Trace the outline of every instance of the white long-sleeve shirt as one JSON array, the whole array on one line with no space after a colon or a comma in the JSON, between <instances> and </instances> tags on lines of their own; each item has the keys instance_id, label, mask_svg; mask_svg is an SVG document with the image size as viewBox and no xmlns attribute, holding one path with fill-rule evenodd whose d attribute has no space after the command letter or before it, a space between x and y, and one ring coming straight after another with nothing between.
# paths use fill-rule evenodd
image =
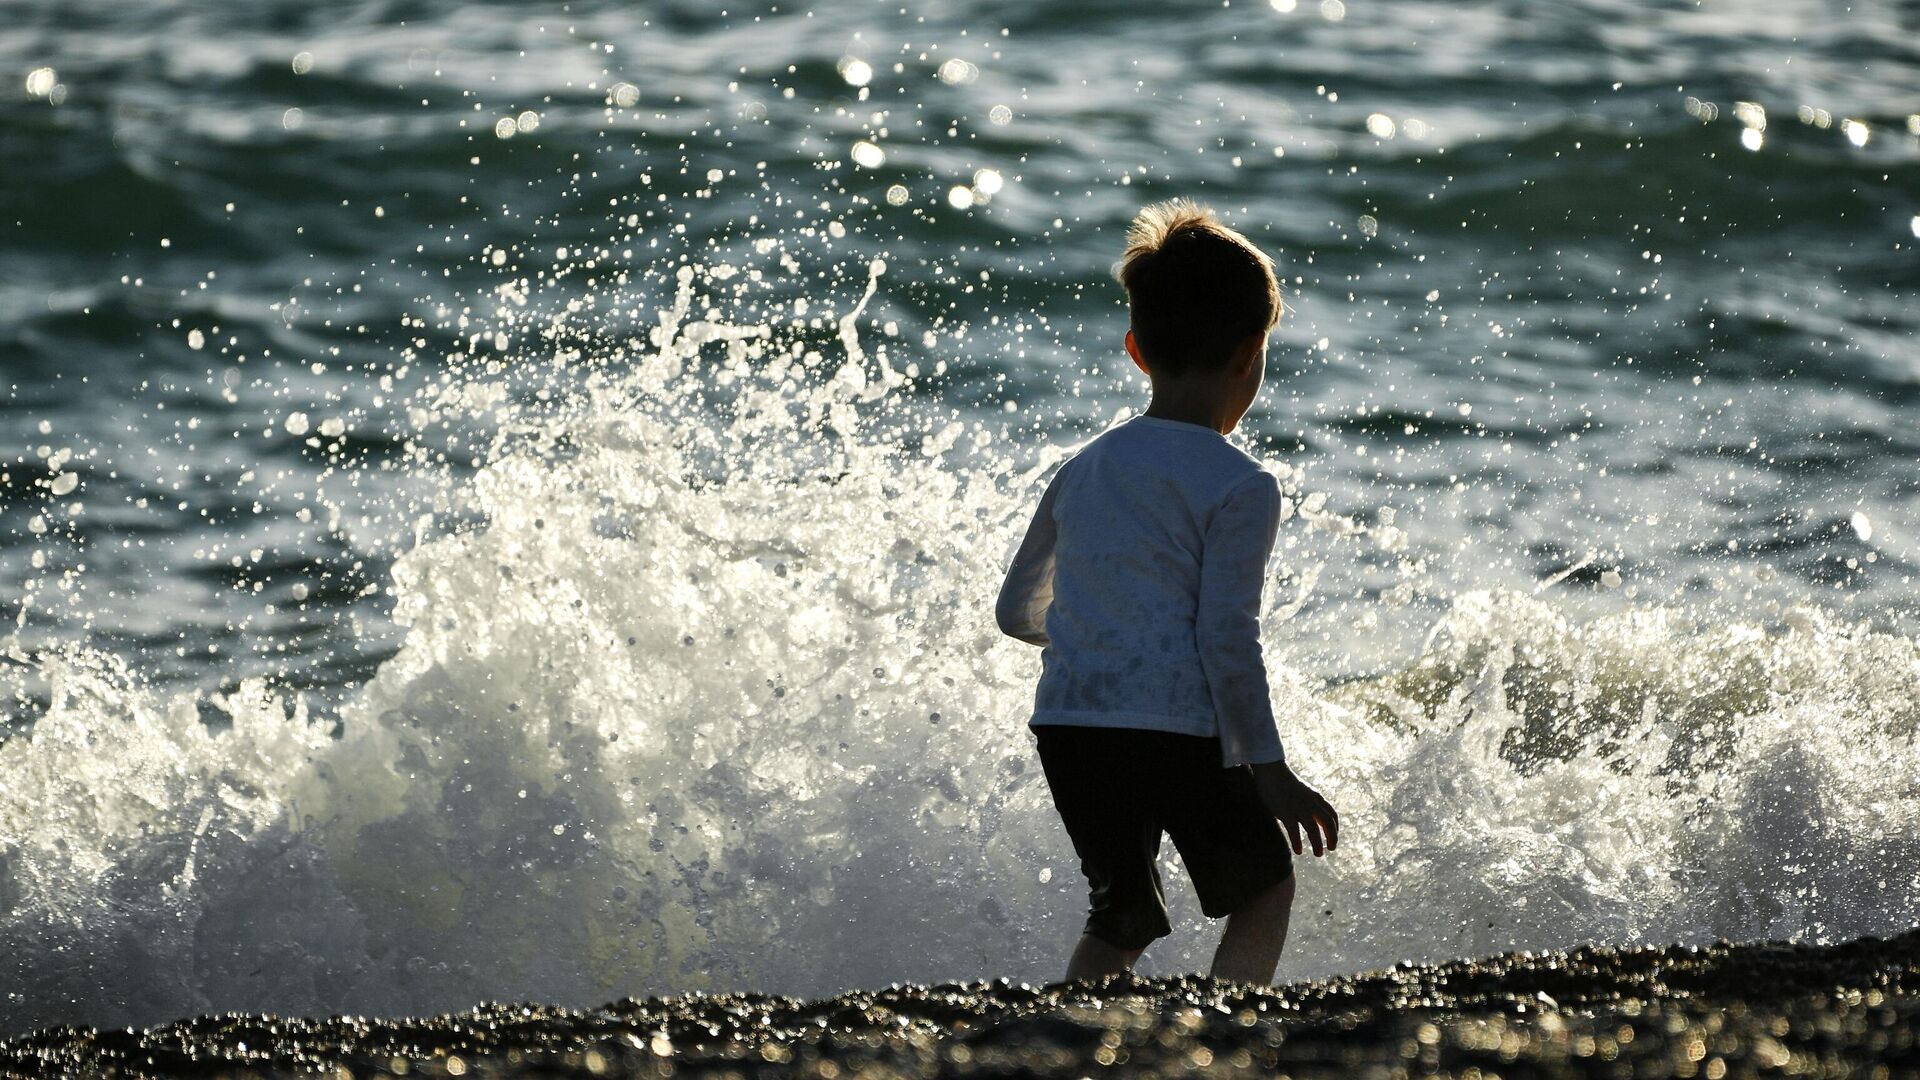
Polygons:
<instances>
[{"instance_id":1,"label":"white long-sleeve shirt","mask_svg":"<svg viewBox=\"0 0 1920 1080\"><path fill-rule=\"evenodd\" d=\"M996 608L998 625L1007 635L1045 647L1031 724L1141 728L1221 739L1224 766L1283 760L1259 637L1259 614L1266 569L1281 518L1281 495L1275 477L1216 431L1197 424L1140 416L1106 431L1061 466L1047 487L1003 585Z\"/></svg>"}]
</instances>

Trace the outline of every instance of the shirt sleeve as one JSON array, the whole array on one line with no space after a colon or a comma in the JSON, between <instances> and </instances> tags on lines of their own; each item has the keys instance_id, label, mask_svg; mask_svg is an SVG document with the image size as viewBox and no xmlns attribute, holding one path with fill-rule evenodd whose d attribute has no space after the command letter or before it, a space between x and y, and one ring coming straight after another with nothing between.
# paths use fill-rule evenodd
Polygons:
<instances>
[{"instance_id":1,"label":"shirt sleeve","mask_svg":"<svg viewBox=\"0 0 1920 1080\"><path fill-rule=\"evenodd\" d=\"M1260 637L1259 615L1267 565L1277 536L1282 506L1277 480L1264 471L1235 486L1205 526L1195 627L1197 646L1214 705L1225 767L1285 760L1273 714Z\"/></svg>"},{"instance_id":2,"label":"shirt sleeve","mask_svg":"<svg viewBox=\"0 0 1920 1080\"><path fill-rule=\"evenodd\" d=\"M1004 580L996 606L996 620L1003 633L1034 645L1045 646L1050 643L1045 628L1046 615L1054 594L1055 544L1057 535L1053 512L1060 473L1056 473L1043 495Z\"/></svg>"}]
</instances>

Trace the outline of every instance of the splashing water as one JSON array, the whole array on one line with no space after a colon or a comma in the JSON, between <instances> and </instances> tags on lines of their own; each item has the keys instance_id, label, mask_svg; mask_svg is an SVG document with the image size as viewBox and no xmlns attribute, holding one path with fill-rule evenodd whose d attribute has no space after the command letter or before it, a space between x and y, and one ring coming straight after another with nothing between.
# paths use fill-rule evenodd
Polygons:
<instances>
[{"instance_id":1,"label":"splashing water","mask_svg":"<svg viewBox=\"0 0 1920 1080\"><path fill-rule=\"evenodd\" d=\"M620 995L736 986L806 994L904 979L1051 978L1078 926L1082 887L1023 731L1037 655L996 635L987 606L1038 481L1063 450L1026 460L996 450L993 432L912 402L913 377L860 339L859 318L885 278L877 260L845 316L724 319L736 267L678 267L659 324L616 348L578 304L548 312L509 285L490 332L544 343L543 394L523 394L526 373L477 362L418 406L422 421L498 422L483 464L447 492L442 516L459 523L399 558L390 585L406 644L334 718L310 717L304 699L254 680L223 696L154 689L88 648L13 655L13 677L44 681L47 710L0 750L0 956L6 957L0 1031L65 1020L117 1025L212 1009L417 1013L499 996L587 1003ZM1827 939L1911 926L1920 894L1920 655L1911 641L1804 613L1782 628L1694 623L1673 609L1643 607L1577 625L1537 597L1486 591L1456 596L1412 666L1327 687L1281 671L1276 686L1291 759L1334 794L1347 827L1339 854L1307 862L1286 976L1517 948L1709 937ZM1210 942L1177 883L1179 933L1148 960L1158 972L1202 967ZM1284 658L1297 597L1275 589L1266 625L1272 654ZM1290 487L1309 526L1354 534L1298 487ZM609 286L601 310L633 308Z\"/></svg>"}]
</instances>

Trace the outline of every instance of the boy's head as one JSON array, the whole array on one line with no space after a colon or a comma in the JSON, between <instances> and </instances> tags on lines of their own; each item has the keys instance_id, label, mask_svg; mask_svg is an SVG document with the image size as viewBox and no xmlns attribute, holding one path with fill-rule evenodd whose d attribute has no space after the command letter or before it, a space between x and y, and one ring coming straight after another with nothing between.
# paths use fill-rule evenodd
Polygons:
<instances>
[{"instance_id":1,"label":"boy's head","mask_svg":"<svg viewBox=\"0 0 1920 1080\"><path fill-rule=\"evenodd\" d=\"M1125 253L1115 272L1128 294L1132 335L1144 366L1156 380L1220 373L1253 338L1262 343L1281 316L1282 304L1271 260L1240 233L1220 222L1209 208L1184 198L1146 206L1128 229Z\"/></svg>"}]
</instances>

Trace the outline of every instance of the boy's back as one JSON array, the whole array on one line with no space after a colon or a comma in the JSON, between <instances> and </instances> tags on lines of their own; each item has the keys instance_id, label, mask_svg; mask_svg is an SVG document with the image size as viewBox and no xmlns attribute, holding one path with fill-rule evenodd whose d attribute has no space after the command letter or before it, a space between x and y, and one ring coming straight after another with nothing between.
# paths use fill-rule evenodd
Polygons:
<instances>
[{"instance_id":1,"label":"boy's back","mask_svg":"<svg viewBox=\"0 0 1920 1080\"><path fill-rule=\"evenodd\" d=\"M1258 641L1258 609L1265 566L1281 517L1281 498L1275 478L1218 432L1197 424L1140 415L1107 431L1062 466L1045 494L1001 596L1001 626L1015 636L1046 645L1032 724L1139 728L1223 739L1225 765L1280 758Z\"/></svg>"}]
</instances>

